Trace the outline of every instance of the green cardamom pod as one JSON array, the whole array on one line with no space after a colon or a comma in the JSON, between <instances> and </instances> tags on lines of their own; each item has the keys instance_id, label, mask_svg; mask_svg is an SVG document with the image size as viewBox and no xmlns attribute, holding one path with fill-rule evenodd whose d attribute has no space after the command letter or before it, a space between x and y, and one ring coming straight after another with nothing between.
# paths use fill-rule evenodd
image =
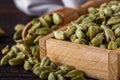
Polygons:
<instances>
[{"instance_id":1,"label":"green cardamom pod","mask_svg":"<svg viewBox=\"0 0 120 80\"><path fill-rule=\"evenodd\" d=\"M83 75L83 72L82 72L78 70L71 70L73 71L69 71L67 74L63 75L68 78L72 78L78 75Z\"/></svg>"},{"instance_id":2,"label":"green cardamom pod","mask_svg":"<svg viewBox=\"0 0 120 80\"><path fill-rule=\"evenodd\" d=\"M35 65L37 63L39 63L39 60L33 57L29 57L28 59L29 63L32 63L30 64Z\"/></svg>"},{"instance_id":3,"label":"green cardamom pod","mask_svg":"<svg viewBox=\"0 0 120 80\"><path fill-rule=\"evenodd\" d=\"M13 58L8 61L9 63L9 65L13 66L22 65L24 63L25 59L23 58Z\"/></svg>"},{"instance_id":4,"label":"green cardamom pod","mask_svg":"<svg viewBox=\"0 0 120 80\"><path fill-rule=\"evenodd\" d=\"M118 37L115 41L116 44L119 48L120 46L120 37Z\"/></svg>"},{"instance_id":5,"label":"green cardamom pod","mask_svg":"<svg viewBox=\"0 0 120 80\"><path fill-rule=\"evenodd\" d=\"M71 35L70 40L72 42L74 42L75 38L76 40L77 38L76 34L72 34L74 35Z\"/></svg>"},{"instance_id":6,"label":"green cardamom pod","mask_svg":"<svg viewBox=\"0 0 120 80\"><path fill-rule=\"evenodd\" d=\"M79 24L79 23L83 22L82 21L85 17L85 15L80 16L77 20L74 21L74 22Z\"/></svg>"},{"instance_id":7,"label":"green cardamom pod","mask_svg":"<svg viewBox=\"0 0 120 80\"><path fill-rule=\"evenodd\" d=\"M67 65L63 65L59 67L61 68L60 69L66 72L68 72L72 70L73 70L73 68Z\"/></svg>"},{"instance_id":8,"label":"green cardamom pod","mask_svg":"<svg viewBox=\"0 0 120 80\"><path fill-rule=\"evenodd\" d=\"M65 78L60 74L57 75L57 80L65 80Z\"/></svg>"},{"instance_id":9,"label":"green cardamom pod","mask_svg":"<svg viewBox=\"0 0 120 80\"><path fill-rule=\"evenodd\" d=\"M32 71L33 70L41 65L39 64L41 63L37 63L32 67Z\"/></svg>"},{"instance_id":10,"label":"green cardamom pod","mask_svg":"<svg viewBox=\"0 0 120 80\"><path fill-rule=\"evenodd\" d=\"M112 26L112 30L114 30L119 27L120 27L120 23L116 24Z\"/></svg>"},{"instance_id":11,"label":"green cardamom pod","mask_svg":"<svg viewBox=\"0 0 120 80\"><path fill-rule=\"evenodd\" d=\"M107 48L107 44L100 44L100 48L108 49Z\"/></svg>"},{"instance_id":12,"label":"green cardamom pod","mask_svg":"<svg viewBox=\"0 0 120 80\"><path fill-rule=\"evenodd\" d=\"M114 16L116 17L112 17L108 20L107 25L112 25L120 23L120 17L118 16Z\"/></svg>"},{"instance_id":13,"label":"green cardamom pod","mask_svg":"<svg viewBox=\"0 0 120 80\"><path fill-rule=\"evenodd\" d=\"M28 34L32 34L39 28L40 28L41 23L39 22L37 23L36 23L33 25L31 27L28 31Z\"/></svg>"},{"instance_id":14,"label":"green cardamom pod","mask_svg":"<svg viewBox=\"0 0 120 80\"><path fill-rule=\"evenodd\" d=\"M15 51L13 52L17 54L20 50L19 49L16 45L15 45L11 47L11 50Z\"/></svg>"},{"instance_id":15,"label":"green cardamom pod","mask_svg":"<svg viewBox=\"0 0 120 80\"><path fill-rule=\"evenodd\" d=\"M117 28L116 28L114 32L116 37L119 37L120 35L120 27L119 27Z\"/></svg>"},{"instance_id":16,"label":"green cardamom pod","mask_svg":"<svg viewBox=\"0 0 120 80\"><path fill-rule=\"evenodd\" d=\"M65 39L65 32L61 31L54 31L54 36L56 39L63 40Z\"/></svg>"},{"instance_id":17,"label":"green cardamom pod","mask_svg":"<svg viewBox=\"0 0 120 80\"><path fill-rule=\"evenodd\" d=\"M51 29L54 30L58 29L59 25L53 25L52 24Z\"/></svg>"},{"instance_id":18,"label":"green cardamom pod","mask_svg":"<svg viewBox=\"0 0 120 80\"><path fill-rule=\"evenodd\" d=\"M50 28L42 27L44 28L40 28L35 31L35 34L39 35L44 36L51 32L51 29Z\"/></svg>"},{"instance_id":19,"label":"green cardamom pod","mask_svg":"<svg viewBox=\"0 0 120 80\"><path fill-rule=\"evenodd\" d=\"M54 73L52 72L51 72L48 77L48 80L57 80Z\"/></svg>"},{"instance_id":20,"label":"green cardamom pod","mask_svg":"<svg viewBox=\"0 0 120 80\"><path fill-rule=\"evenodd\" d=\"M76 31L75 32L76 36L79 38L85 38L85 35L82 30L78 27Z\"/></svg>"},{"instance_id":21,"label":"green cardamom pod","mask_svg":"<svg viewBox=\"0 0 120 80\"><path fill-rule=\"evenodd\" d=\"M113 12L111 8L112 7L108 7L108 5L104 10L104 14L107 16L112 16Z\"/></svg>"},{"instance_id":22,"label":"green cardamom pod","mask_svg":"<svg viewBox=\"0 0 120 80\"><path fill-rule=\"evenodd\" d=\"M36 67L33 71L34 74L38 76L42 73L41 72L45 71L54 72L55 71L52 67L48 66L43 66L45 67Z\"/></svg>"},{"instance_id":23,"label":"green cardamom pod","mask_svg":"<svg viewBox=\"0 0 120 80\"><path fill-rule=\"evenodd\" d=\"M25 60L26 56L24 52L20 52L18 53L17 54L16 58L24 58Z\"/></svg>"},{"instance_id":24,"label":"green cardamom pod","mask_svg":"<svg viewBox=\"0 0 120 80\"><path fill-rule=\"evenodd\" d=\"M15 33L13 37L14 40L17 40L22 39L22 31L19 31L15 32Z\"/></svg>"},{"instance_id":25,"label":"green cardamom pod","mask_svg":"<svg viewBox=\"0 0 120 80\"><path fill-rule=\"evenodd\" d=\"M8 55L6 55L1 59L0 64L0 65L4 66L2 65L7 65L9 60L12 58Z\"/></svg>"},{"instance_id":26,"label":"green cardamom pod","mask_svg":"<svg viewBox=\"0 0 120 80\"><path fill-rule=\"evenodd\" d=\"M50 61L49 57L46 56L42 58L44 59L41 60L40 68L41 67L45 66L46 61Z\"/></svg>"},{"instance_id":27,"label":"green cardamom pod","mask_svg":"<svg viewBox=\"0 0 120 80\"><path fill-rule=\"evenodd\" d=\"M2 49L1 53L2 51L2 54L7 54L8 53L10 49L9 50L9 45L7 45Z\"/></svg>"},{"instance_id":28,"label":"green cardamom pod","mask_svg":"<svg viewBox=\"0 0 120 80\"><path fill-rule=\"evenodd\" d=\"M24 64L24 69L27 71L32 69L33 67L32 63L31 65L29 61L25 61Z\"/></svg>"},{"instance_id":29,"label":"green cardamom pod","mask_svg":"<svg viewBox=\"0 0 120 80\"><path fill-rule=\"evenodd\" d=\"M40 22L38 18L35 18L31 21L32 25L34 25Z\"/></svg>"},{"instance_id":30,"label":"green cardamom pod","mask_svg":"<svg viewBox=\"0 0 120 80\"><path fill-rule=\"evenodd\" d=\"M45 15L44 18L49 24L49 26L52 22L52 15Z\"/></svg>"},{"instance_id":31,"label":"green cardamom pod","mask_svg":"<svg viewBox=\"0 0 120 80\"><path fill-rule=\"evenodd\" d=\"M99 46L103 41L104 37L104 33L100 33L96 35L91 41L92 45L97 46Z\"/></svg>"},{"instance_id":32,"label":"green cardamom pod","mask_svg":"<svg viewBox=\"0 0 120 80\"><path fill-rule=\"evenodd\" d=\"M50 72L48 71L44 71L42 72L41 72L39 76L41 80L42 79L45 80L46 78L47 80Z\"/></svg>"},{"instance_id":33,"label":"green cardamom pod","mask_svg":"<svg viewBox=\"0 0 120 80\"><path fill-rule=\"evenodd\" d=\"M106 41L107 43L110 42L111 40L115 40L115 36L112 30L110 29L106 29L104 30L105 34Z\"/></svg>"},{"instance_id":34,"label":"green cardamom pod","mask_svg":"<svg viewBox=\"0 0 120 80\"><path fill-rule=\"evenodd\" d=\"M63 23L63 19L62 18L59 14L55 13L52 14L53 18L53 23L57 25Z\"/></svg>"},{"instance_id":35,"label":"green cardamom pod","mask_svg":"<svg viewBox=\"0 0 120 80\"><path fill-rule=\"evenodd\" d=\"M75 25L68 25L67 28L66 32L65 30L65 35L66 37L70 37L71 35L75 33L76 29L77 29Z\"/></svg>"},{"instance_id":36,"label":"green cardamom pod","mask_svg":"<svg viewBox=\"0 0 120 80\"><path fill-rule=\"evenodd\" d=\"M41 36L37 36L34 40L34 42L33 40L34 44L38 44L40 39L44 36L39 35Z\"/></svg>"},{"instance_id":37,"label":"green cardamom pod","mask_svg":"<svg viewBox=\"0 0 120 80\"><path fill-rule=\"evenodd\" d=\"M88 29L88 31L86 35L88 36L90 40L99 32L99 27L98 26L94 24L94 26L92 23Z\"/></svg>"},{"instance_id":38,"label":"green cardamom pod","mask_svg":"<svg viewBox=\"0 0 120 80\"><path fill-rule=\"evenodd\" d=\"M76 39L75 38L74 43L84 44L88 44L87 40L80 38Z\"/></svg>"},{"instance_id":39,"label":"green cardamom pod","mask_svg":"<svg viewBox=\"0 0 120 80\"><path fill-rule=\"evenodd\" d=\"M117 48L117 47L116 43L112 40L108 43L108 49L113 50Z\"/></svg>"},{"instance_id":40,"label":"green cardamom pod","mask_svg":"<svg viewBox=\"0 0 120 80\"><path fill-rule=\"evenodd\" d=\"M54 69L57 67L55 63L51 61L49 65L50 66Z\"/></svg>"},{"instance_id":41,"label":"green cardamom pod","mask_svg":"<svg viewBox=\"0 0 120 80\"><path fill-rule=\"evenodd\" d=\"M54 73L64 75L68 72L62 70L59 70Z\"/></svg>"},{"instance_id":42,"label":"green cardamom pod","mask_svg":"<svg viewBox=\"0 0 120 80\"><path fill-rule=\"evenodd\" d=\"M42 27L49 27L49 25L47 21L42 17L39 18L39 19L41 23Z\"/></svg>"},{"instance_id":43,"label":"green cardamom pod","mask_svg":"<svg viewBox=\"0 0 120 80\"><path fill-rule=\"evenodd\" d=\"M24 26L23 24L17 24L14 28L15 31L18 32L23 30Z\"/></svg>"}]
</instances>

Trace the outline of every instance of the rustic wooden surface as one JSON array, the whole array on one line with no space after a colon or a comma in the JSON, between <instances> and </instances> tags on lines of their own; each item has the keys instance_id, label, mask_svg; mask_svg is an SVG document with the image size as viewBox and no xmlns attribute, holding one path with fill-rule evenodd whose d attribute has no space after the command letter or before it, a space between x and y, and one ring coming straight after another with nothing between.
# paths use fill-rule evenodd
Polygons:
<instances>
[{"instance_id":1,"label":"rustic wooden surface","mask_svg":"<svg viewBox=\"0 0 120 80\"><path fill-rule=\"evenodd\" d=\"M13 5L13 0L0 0L0 27L3 28L6 32L6 36L2 38L0 38L0 50L1 52L1 50L4 46L8 44L8 45L13 46L11 45L15 44L13 40L14 29L13 29L15 25L19 23L24 24L25 24L33 18L33 17L28 16L24 14L16 8L14 4ZM0 66L0 80L39 80L39 77L36 77L32 72L28 72L24 71L23 66L12 67L8 66ZM1 53L0 51L0 60L1 59L3 55Z\"/></svg>"}]
</instances>

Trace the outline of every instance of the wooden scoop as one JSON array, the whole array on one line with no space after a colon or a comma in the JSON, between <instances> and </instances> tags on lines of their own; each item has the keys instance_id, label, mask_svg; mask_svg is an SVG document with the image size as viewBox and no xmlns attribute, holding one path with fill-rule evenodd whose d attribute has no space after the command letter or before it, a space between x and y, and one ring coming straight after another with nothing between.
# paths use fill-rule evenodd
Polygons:
<instances>
[{"instance_id":1,"label":"wooden scoop","mask_svg":"<svg viewBox=\"0 0 120 80\"><path fill-rule=\"evenodd\" d=\"M56 13L60 15L63 19L64 23L59 26L60 27L68 23L69 23L69 22L74 20L80 16L80 14L77 10L70 8L61 8L63 9L59 9L55 11L51 12L41 16L39 17L42 17L49 14ZM28 22L23 30L22 35L23 40L25 37L26 37L28 29L30 28L32 24L31 22L32 21Z\"/></svg>"}]
</instances>

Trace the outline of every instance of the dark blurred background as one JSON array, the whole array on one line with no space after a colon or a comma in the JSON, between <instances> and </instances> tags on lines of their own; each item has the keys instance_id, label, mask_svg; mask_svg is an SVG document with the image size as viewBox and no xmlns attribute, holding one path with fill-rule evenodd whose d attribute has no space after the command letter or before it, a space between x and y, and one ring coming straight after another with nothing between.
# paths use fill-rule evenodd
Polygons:
<instances>
[{"instance_id":1,"label":"dark blurred background","mask_svg":"<svg viewBox=\"0 0 120 80\"><path fill-rule=\"evenodd\" d=\"M13 0L0 0L0 26L6 33L5 37L1 38L0 41L0 50L1 52L1 50L4 46L8 44L9 46L10 44L10 46L14 44L13 38L14 30L14 26L19 23L20 24L25 24L29 21L35 17L28 16L20 11L16 8L13 2ZM28 72L24 71L23 67L21 66L14 67L6 66L0 66L0 80L38 80L40 79L33 74L31 73L33 72ZM3 55L1 53L0 51L0 60L1 59Z\"/></svg>"}]
</instances>

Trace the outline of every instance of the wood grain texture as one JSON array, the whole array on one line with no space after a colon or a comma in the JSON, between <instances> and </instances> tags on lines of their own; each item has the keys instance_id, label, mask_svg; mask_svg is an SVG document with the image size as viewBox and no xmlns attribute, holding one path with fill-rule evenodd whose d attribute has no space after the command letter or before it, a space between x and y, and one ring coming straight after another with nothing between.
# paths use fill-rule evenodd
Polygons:
<instances>
[{"instance_id":1,"label":"wood grain texture","mask_svg":"<svg viewBox=\"0 0 120 80\"><path fill-rule=\"evenodd\" d=\"M120 49L118 49L111 51L111 53L109 55L109 80L120 80Z\"/></svg>"},{"instance_id":2,"label":"wood grain texture","mask_svg":"<svg viewBox=\"0 0 120 80\"><path fill-rule=\"evenodd\" d=\"M88 76L99 79L100 80L119 80L120 78L120 67L119 69L120 65L120 55L119 57L120 52L119 49L117 50L112 51L110 50L100 48L91 46L78 44L64 41L61 41L53 39L48 39L46 42L47 56L51 58L50 59L59 64L66 64L76 68L77 69L84 71L86 74Z\"/></svg>"}]
</instances>

